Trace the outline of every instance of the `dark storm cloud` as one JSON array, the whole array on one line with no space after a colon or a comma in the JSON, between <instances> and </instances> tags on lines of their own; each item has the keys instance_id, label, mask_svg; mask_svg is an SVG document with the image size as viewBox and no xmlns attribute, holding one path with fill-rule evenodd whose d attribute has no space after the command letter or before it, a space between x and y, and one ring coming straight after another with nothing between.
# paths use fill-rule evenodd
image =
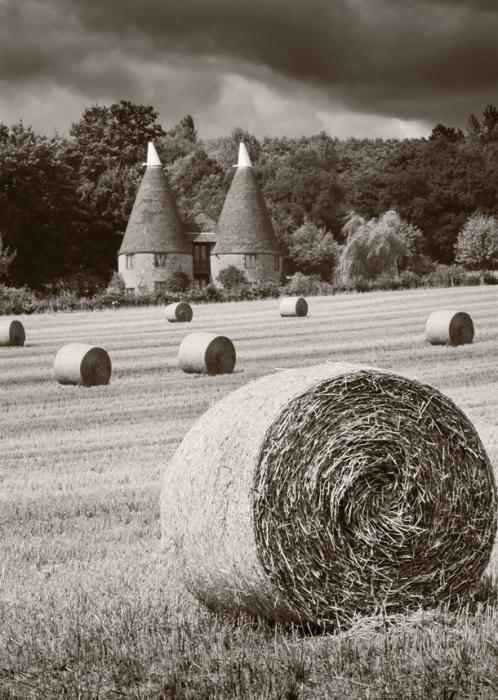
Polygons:
<instances>
[{"instance_id":1,"label":"dark storm cloud","mask_svg":"<svg viewBox=\"0 0 498 700\"><path fill-rule=\"evenodd\" d=\"M367 0L139 0L46 0L42 3L0 0L0 81L6 83L48 81L96 97L101 95L128 96L133 99L144 95L139 66L169 64L175 57L182 65L178 80L190 78L203 99L215 98L219 72L233 72L252 77L264 74L266 83L303 85L353 110L396 117L451 122L464 121L471 111L479 110L488 102L498 102L498 8L493 0L441 0L431 1ZM207 69L206 57L212 59L211 72ZM195 71L202 72L196 85Z\"/></svg>"}]
</instances>

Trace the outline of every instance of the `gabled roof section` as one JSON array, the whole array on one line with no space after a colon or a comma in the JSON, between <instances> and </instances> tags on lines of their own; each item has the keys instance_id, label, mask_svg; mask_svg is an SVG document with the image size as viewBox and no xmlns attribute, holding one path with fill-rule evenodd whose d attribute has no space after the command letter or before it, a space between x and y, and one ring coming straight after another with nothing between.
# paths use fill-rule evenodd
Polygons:
<instances>
[{"instance_id":1,"label":"gabled roof section","mask_svg":"<svg viewBox=\"0 0 498 700\"><path fill-rule=\"evenodd\" d=\"M153 144L149 143L146 169L136 197L120 249L118 254L149 253L159 252L192 254L191 246L185 234L184 226L178 211L174 196L164 172L159 158Z\"/></svg>"},{"instance_id":2,"label":"gabled roof section","mask_svg":"<svg viewBox=\"0 0 498 700\"><path fill-rule=\"evenodd\" d=\"M205 243L214 244L216 241L215 236L213 232L187 232L187 236L190 243Z\"/></svg>"},{"instance_id":3,"label":"gabled roof section","mask_svg":"<svg viewBox=\"0 0 498 700\"><path fill-rule=\"evenodd\" d=\"M216 244L213 250L213 254L260 253L267 253L280 254L280 250L262 193L255 176L245 145L241 143L239 147L239 158L235 175L225 201L216 229Z\"/></svg>"}]
</instances>

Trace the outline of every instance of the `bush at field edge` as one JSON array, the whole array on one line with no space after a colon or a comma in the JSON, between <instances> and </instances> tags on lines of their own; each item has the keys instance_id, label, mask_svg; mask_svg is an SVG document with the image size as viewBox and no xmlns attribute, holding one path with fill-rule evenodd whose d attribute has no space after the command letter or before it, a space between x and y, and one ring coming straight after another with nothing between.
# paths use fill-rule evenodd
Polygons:
<instances>
[{"instance_id":1,"label":"bush at field edge","mask_svg":"<svg viewBox=\"0 0 498 700\"><path fill-rule=\"evenodd\" d=\"M129 296L123 290L112 288L89 297L85 296L80 297L75 292L65 291L58 294L43 295L25 287L17 288L0 284L0 315L13 315L63 311L94 310L167 304L180 301L187 301L193 303L204 303L238 301L274 298L284 295L330 295L338 293L458 286L494 285L498 284L497 273L490 271L466 271L457 266L439 265L429 273L421 275L411 271L404 271L398 276L382 275L373 280L355 279L331 283L323 281L316 275L306 276L299 272L292 275L283 287L272 281L261 281L237 285L229 289L218 288L210 284L202 288L195 288L182 291L167 291L158 295L147 293Z\"/></svg>"}]
</instances>

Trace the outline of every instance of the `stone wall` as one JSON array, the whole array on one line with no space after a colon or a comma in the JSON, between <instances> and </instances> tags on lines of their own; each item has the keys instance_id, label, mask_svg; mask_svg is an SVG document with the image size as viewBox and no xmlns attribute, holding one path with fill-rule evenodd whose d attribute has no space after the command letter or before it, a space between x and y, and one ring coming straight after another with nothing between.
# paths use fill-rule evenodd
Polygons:
<instances>
[{"instance_id":1,"label":"stone wall","mask_svg":"<svg viewBox=\"0 0 498 700\"><path fill-rule=\"evenodd\" d=\"M193 280L193 256L189 254L175 253L170 253L166 254L166 265L163 267L155 267L154 262L155 258L153 253L135 253L133 256L133 269L126 269L126 255L118 255L118 270L124 280L127 289L132 289L137 293L140 291L147 291L151 293L155 292L155 281L159 282L168 280L174 272L180 270L187 274L189 279Z\"/></svg>"},{"instance_id":2,"label":"stone wall","mask_svg":"<svg viewBox=\"0 0 498 700\"><path fill-rule=\"evenodd\" d=\"M255 260L255 267L247 269L245 265L245 254L222 254L220 255L212 254L210 258L212 279L214 284L219 286L218 277L220 271L231 265L233 265L245 273L248 280L252 282L260 280L265 281L271 280L279 283L282 269L282 261L281 257L274 254L259 253L254 256ZM279 270L274 270L274 258L279 257Z\"/></svg>"}]
</instances>

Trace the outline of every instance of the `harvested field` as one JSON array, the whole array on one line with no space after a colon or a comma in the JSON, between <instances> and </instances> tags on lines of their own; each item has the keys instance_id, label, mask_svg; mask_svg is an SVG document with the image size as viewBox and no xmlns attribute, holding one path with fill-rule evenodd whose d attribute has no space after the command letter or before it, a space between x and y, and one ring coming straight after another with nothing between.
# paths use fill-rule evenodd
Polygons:
<instances>
[{"instance_id":1,"label":"harvested field","mask_svg":"<svg viewBox=\"0 0 498 700\"><path fill-rule=\"evenodd\" d=\"M498 610L493 606L484 610L429 614L422 625L417 618L397 619L391 627L371 619L340 638L303 639L282 630L221 617L205 611L176 587L160 554L159 498L160 472L188 429L211 404L247 382L282 367L301 367L331 360L391 369L431 384L451 397L473 422L497 471L498 465L498 288L475 287L313 298L307 319L279 319L277 300L197 307L189 331L208 331L230 337L237 349L237 364L233 374L214 376L188 375L177 368L178 347L186 332L179 324L165 324L163 307L23 317L27 341L24 347L0 347L3 445L0 470L0 689L6 697L96 696L175 697L382 697L383 688L400 697L438 697L463 687L462 697L495 697L498 691L495 650ZM72 341L105 346L113 362L112 384L101 387L60 386L52 379L52 360L59 346ZM425 321L432 308L459 308L471 315L475 326L474 343L457 347L434 347L424 341ZM497 547L489 571L498 569Z\"/></svg>"}]
</instances>

